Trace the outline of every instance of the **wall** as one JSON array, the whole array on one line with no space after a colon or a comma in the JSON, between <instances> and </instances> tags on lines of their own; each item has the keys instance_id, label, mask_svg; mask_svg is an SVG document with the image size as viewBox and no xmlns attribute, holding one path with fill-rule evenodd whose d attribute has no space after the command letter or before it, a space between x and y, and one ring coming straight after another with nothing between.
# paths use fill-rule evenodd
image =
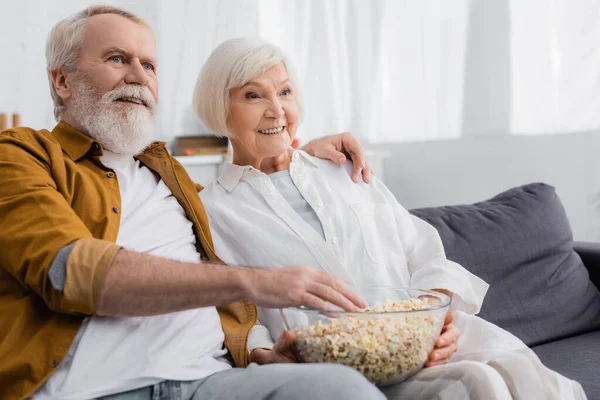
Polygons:
<instances>
[{"instance_id":1,"label":"wall","mask_svg":"<svg viewBox=\"0 0 600 400\"><path fill-rule=\"evenodd\" d=\"M512 187L532 182L544 182L555 186L570 219L575 238L579 240L600 241L600 157L600 131L560 135L538 136L518 136L498 135L468 136L457 140L421 143L382 145L376 147L391 152L392 156L385 161L385 181L389 188L406 208L470 203L483 200Z\"/></svg>"}]
</instances>

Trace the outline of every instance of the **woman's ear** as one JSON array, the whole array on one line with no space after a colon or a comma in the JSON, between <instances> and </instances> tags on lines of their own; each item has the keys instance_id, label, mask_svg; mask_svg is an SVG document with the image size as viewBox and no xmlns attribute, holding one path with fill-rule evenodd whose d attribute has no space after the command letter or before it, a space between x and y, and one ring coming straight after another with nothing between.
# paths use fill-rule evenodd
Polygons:
<instances>
[{"instance_id":1,"label":"woman's ear","mask_svg":"<svg viewBox=\"0 0 600 400\"><path fill-rule=\"evenodd\" d=\"M70 83L68 79L67 80L68 75L64 69L60 69L58 70L54 70L49 72L52 84L58 95L64 102L72 96L72 88Z\"/></svg>"}]
</instances>

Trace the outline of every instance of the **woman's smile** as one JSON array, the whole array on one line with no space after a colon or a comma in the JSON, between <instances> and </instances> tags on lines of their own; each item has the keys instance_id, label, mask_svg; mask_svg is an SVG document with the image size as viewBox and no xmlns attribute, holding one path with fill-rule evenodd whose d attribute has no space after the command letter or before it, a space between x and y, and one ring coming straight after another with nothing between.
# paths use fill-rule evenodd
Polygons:
<instances>
[{"instance_id":1,"label":"woman's smile","mask_svg":"<svg viewBox=\"0 0 600 400\"><path fill-rule=\"evenodd\" d=\"M265 129L258 130L259 133L265 135L274 135L278 134L283 133L287 133L286 127L287 126L280 126L276 127Z\"/></svg>"}]
</instances>

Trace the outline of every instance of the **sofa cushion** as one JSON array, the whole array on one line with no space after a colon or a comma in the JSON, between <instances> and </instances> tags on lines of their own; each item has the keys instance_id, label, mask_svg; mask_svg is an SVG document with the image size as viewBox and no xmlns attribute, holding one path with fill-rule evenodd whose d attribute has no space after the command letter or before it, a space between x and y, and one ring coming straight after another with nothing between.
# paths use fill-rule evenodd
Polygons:
<instances>
[{"instance_id":1,"label":"sofa cushion","mask_svg":"<svg viewBox=\"0 0 600 400\"><path fill-rule=\"evenodd\" d=\"M600 400L600 382L598 378L599 361L597 356L600 352L600 330L591 333L579 335L561 340L533 347L533 349L544 365L571 379L578 381L583 387L589 400Z\"/></svg>"},{"instance_id":2,"label":"sofa cushion","mask_svg":"<svg viewBox=\"0 0 600 400\"><path fill-rule=\"evenodd\" d=\"M542 183L534 183L506 191L489 200L474 204L417 209L410 212L437 228L444 244L448 258L460 264L489 283L490 287L480 313L481 317L510 331L530 346L594 329L600 326L600 292L591 282L587 271L580 258L573 250L572 232L563 207L553 187Z\"/></svg>"}]
</instances>

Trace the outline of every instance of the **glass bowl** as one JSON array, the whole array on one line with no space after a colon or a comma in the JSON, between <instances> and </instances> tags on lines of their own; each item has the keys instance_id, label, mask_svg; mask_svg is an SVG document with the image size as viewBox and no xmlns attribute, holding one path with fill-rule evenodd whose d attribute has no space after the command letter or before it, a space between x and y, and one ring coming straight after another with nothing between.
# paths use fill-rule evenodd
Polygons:
<instances>
[{"instance_id":1,"label":"glass bowl","mask_svg":"<svg viewBox=\"0 0 600 400\"><path fill-rule=\"evenodd\" d=\"M422 369L441 331L450 302L450 297L434 291L405 288L367 287L353 288L368 303L368 308L363 312L346 312L339 310L324 310L307 307L292 307L280 311L286 329L296 335L295 354L300 362L338 363L354 368L375 384L382 385L400 383Z\"/></svg>"}]
</instances>

